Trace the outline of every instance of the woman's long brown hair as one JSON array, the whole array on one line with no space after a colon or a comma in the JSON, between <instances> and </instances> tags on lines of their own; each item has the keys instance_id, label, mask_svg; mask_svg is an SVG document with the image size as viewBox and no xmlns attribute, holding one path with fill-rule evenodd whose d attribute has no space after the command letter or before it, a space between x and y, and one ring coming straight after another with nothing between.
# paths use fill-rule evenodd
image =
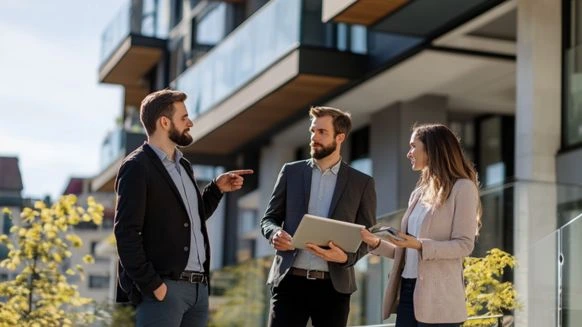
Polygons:
<instances>
[{"instance_id":1,"label":"woman's long brown hair","mask_svg":"<svg viewBox=\"0 0 582 327\"><path fill-rule=\"evenodd\" d=\"M428 159L427 166L422 172L416 186L422 190L422 201L430 206L433 210L444 204L449 197L455 182L459 179L468 179L474 182L478 189L479 183L477 173L471 161L466 158L461 147L459 140L449 128L441 124L424 124L413 126L413 132L418 140L424 144ZM481 224L481 203L479 198L479 202L476 214L476 218L478 222L478 227L477 234Z\"/></svg>"}]
</instances>

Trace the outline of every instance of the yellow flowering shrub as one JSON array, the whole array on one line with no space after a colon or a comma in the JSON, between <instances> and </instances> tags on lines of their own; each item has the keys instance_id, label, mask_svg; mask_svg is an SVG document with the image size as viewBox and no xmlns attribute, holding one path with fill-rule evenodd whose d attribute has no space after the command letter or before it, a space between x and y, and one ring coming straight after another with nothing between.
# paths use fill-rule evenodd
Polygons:
<instances>
[{"instance_id":1,"label":"yellow flowering shrub","mask_svg":"<svg viewBox=\"0 0 582 327\"><path fill-rule=\"evenodd\" d=\"M98 225L102 223L104 207L89 197L86 207L77 205L77 197L72 194L62 197L50 207L41 201L36 202L32 208L23 208L21 215L21 224L13 226L10 231L11 235L0 235L0 242L8 248L8 257L0 262L0 267L17 272L15 279L0 283L0 297L5 299L0 305L0 326L73 326L93 322L95 316L82 307L92 303L92 299L80 297L76 285L69 284L67 276L79 275L83 278L83 268L79 265L74 269L65 269L63 263L72 256L71 247L80 247L83 243L82 239L71 231L71 227L82 222L92 222ZM85 263L94 263L93 259L89 254L82 258ZM7 209L2 211L13 218Z\"/></svg>"},{"instance_id":2,"label":"yellow flowering shrub","mask_svg":"<svg viewBox=\"0 0 582 327\"><path fill-rule=\"evenodd\" d=\"M497 248L493 248L487 252L486 256L482 258L470 257L466 258L464 264L464 276L466 285L465 289L467 301L467 309L469 317L479 316L498 315L503 314L503 310L513 310L519 308L519 304L517 300L517 293L510 281L503 282L500 280L507 266L512 269L516 266L516 260L514 256ZM484 319L470 320L466 321L463 326L480 327L493 326L497 323L497 318L482 318Z\"/></svg>"}]
</instances>

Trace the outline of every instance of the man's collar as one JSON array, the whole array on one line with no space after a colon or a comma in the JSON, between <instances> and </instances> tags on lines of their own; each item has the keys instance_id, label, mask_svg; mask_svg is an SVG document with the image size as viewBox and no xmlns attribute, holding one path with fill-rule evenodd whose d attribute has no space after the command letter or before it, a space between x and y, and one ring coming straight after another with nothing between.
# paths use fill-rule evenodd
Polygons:
<instances>
[{"instance_id":1,"label":"man's collar","mask_svg":"<svg viewBox=\"0 0 582 327\"><path fill-rule=\"evenodd\" d=\"M171 161L175 161L170 158L168 156L163 150L156 146L151 143L147 143L161 160L163 161L166 159ZM175 147L175 152L176 162L180 162L180 161L183 157L183 153Z\"/></svg>"},{"instance_id":2,"label":"man's collar","mask_svg":"<svg viewBox=\"0 0 582 327\"><path fill-rule=\"evenodd\" d=\"M334 175L337 175L341 166L342 160L342 159L341 155L338 161L338 162L331 167L329 168ZM308 164L310 167L319 169L321 171L320 167L317 164L315 160L316 159L311 158L308 160Z\"/></svg>"}]
</instances>

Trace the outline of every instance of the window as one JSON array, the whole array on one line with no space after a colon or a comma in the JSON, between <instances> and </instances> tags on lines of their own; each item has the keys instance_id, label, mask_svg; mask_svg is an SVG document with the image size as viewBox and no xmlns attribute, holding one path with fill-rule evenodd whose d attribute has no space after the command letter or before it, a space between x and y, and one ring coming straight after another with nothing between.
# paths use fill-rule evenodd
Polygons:
<instances>
[{"instance_id":1,"label":"window","mask_svg":"<svg viewBox=\"0 0 582 327\"><path fill-rule=\"evenodd\" d=\"M171 26L173 27L177 25L182 19L183 13L183 1L181 0L172 0L171 15L172 19L171 20Z\"/></svg>"},{"instance_id":2,"label":"window","mask_svg":"<svg viewBox=\"0 0 582 327\"><path fill-rule=\"evenodd\" d=\"M367 54L367 30L365 26L359 25L351 25L351 44L350 46L351 52L361 54Z\"/></svg>"},{"instance_id":3,"label":"window","mask_svg":"<svg viewBox=\"0 0 582 327\"><path fill-rule=\"evenodd\" d=\"M220 42L225 37L226 19L226 4L222 3L212 9L198 21L196 28L196 44L203 45L214 45Z\"/></svg>"},{"instance_id":4,"label":"window","mask_svg":"<svg viewBox=\"0 0 582 327\"><path fill-rule=\"evenodd\" d=\"M90 246L90 252L96 262L107 262L109 259L105 257L100 256L96 254L96 248L99 242L97 241L91 241Z\"/></svg>"},{"instance_id":5,"label":"window","mask_svg":"<svg viewBox=\"0 0 582 327\"><path fill-rule=\"evenodd\" d=\"M142 4L143 8L142 9L142 23L141 30L143 35L153 36L156 32L156 4L155 0L145 0Z\"/></svg>"},{"instance_id":6,"label":"window","mask_svg":"<svg viewBox=\"0 0 582 327\"><path fill-rule=\"evenodd\" d=\"M166 38L168 33L170 29L170 0L155 0L157 1L155 6L156 10L155 15L155 22L154 26L156 35L159 38Z\"/></svg>"},{"instance_id":7,"label":"window","mask_svg":"<svg viewBox=\"0 0 582 327\"><path fill-rule=\"evenodd\" d=\"M370 150L370 129L368 125L355 131L349 136L351 140L350 164L353 168L362 172L369 175L373 175L372 166L372 161L369 154Z\"/></svg>"},{"instance_id":8,"label":"window","mask_svg":"<svg viewBox=\"0 0 582 327\"><path fill-rule=\"evenodd\" d=\"M183 38L181 38L171 47L170 54L170 60L169 77L171 81L175 80L185 69L186 65L186 57L184 51Z\"/></svg>"},{"instance_id":9,"label":"window","mask_svg":"<svg viewBox=\"0 0 582 327\"><path fill-rule=\"evenodd\" d=\"M306 145L298 147L295 150L295 159L293 160L303 160L308 159L311 157L310 152L310 148L309 144L306 144Z\"/></svg>"},{"instance_id":10,"label":"window","mask_svg":"<svg viewBox=\"0 0 582 327\"><path fill-rule=\"evenodd\" d=\"M320 47L335 48L341 51L346 51L361 54L367 54L367 30L365 26L359 25L354 25L342 23L322 23L321 19L322 5L322 1L312 0L306 0L302 9L301 21L301 40L302 44Z\"/></svg>"},{"instance_id":11,"label":"window","mask_svg":"<svg viewBox=\"0 0 582 327\"><path fill-rule=\"evenodd\" d=\"M191 165L194 172L194 176L196 177L197 182L205 184L213 180L217 176L225 172L224 167L220 166L197 165Z\"/></svg>"},{"instance_id":12,"label":"window","mask_svg":"<svg viewBox=\"0 0 582 327\"><path fill-rule=\"evenodd\" d=\"M200 0L190 0L190 9L191 9L195 8L198 3L200 3Z\"/></svg>"},{"instance_id":13,"label":"window","mask_svg":"<svg viewBox=\"0 0 582 327\"><path fill-rule=\"evenodd\" d=\"M9 277L8 273L3 272L1 273L0 274L0 282L4 282L9 280Z\"/></svg>"},{"instance_id":14,"label":"window","mask_svg":"<svg viewBox=\"0 0 582 327\"><path fill-rule=\"evenodd\" d=\"M238 226L239 232L239 236L245 237L247 233L248 234L258 229L259 223L259 212L255 209L243 208L239 208L239 222Z\"/></svg>"},{"instance_id":15,"label":"window","mask_svg":"<svg viewBox=\"0 0 582 327\"><path fill-rule=\"evenodd\" d=\"M12 226L12 221L7 213L4 213L2 219L2 233L8 235L9 235L10 231L10 229Z\"/></svg>"},{"instance_id":16,"label":"window","mask_svg":"<svg viewBox=\"0 0 582 327\"><path fill-rule=\"evenodd\" d=\"M107 276L90 275L89 278L89 288L94 289L108 289L109 287L109 282L110 278L111 277Z\"/></svg>"},{"instance_id":17,"label":"window","mask_svg":"<svg viewBox=\"0 0 582 327\"><path fill-rule=\"evenodd\" d=\"M562 116L562 142L564 147L568 147L582 144L582 50L582 0L571 0L569 3L571 16L565 15L565 21L567 25L564 31L567 35L564 39L565 41L565 57L563 61L565 66L564 87L564 104Z\"/></svg>"},{"instance_id":18,"label":"window","mask_svg":"<svg viewBox=\"0 0 582 327\"><path fill-rule=\"evenodd\" d=\"M8 255L9 251L7 247L3 244L1 245L0 246L0 260L2 260L8 258Z\"/></svg>"},{"instance_id":19,"label":"window","mask_svg":"<svg viewBox=\"0 0 582 327\"><path fill-rule=\"evenodd\" d=\"M348 34L347 29L348 31L348 26L345 24L338 24L337 27L337 46L338 50L344 51L348 50L347 41L348 43Z\"/></svg>"},{"instance_id":20,"label":"window","mask_svg":"<svg viewBox=\"0 0 582 327\"><path fill-rule=\"evenodd\" d=\"M460 142L462 146L464 152L468 159L475 162L475 125L473 120L451 119L448 124L450 128L456 136L460 138Z\"/></svg>"}]
</instances>

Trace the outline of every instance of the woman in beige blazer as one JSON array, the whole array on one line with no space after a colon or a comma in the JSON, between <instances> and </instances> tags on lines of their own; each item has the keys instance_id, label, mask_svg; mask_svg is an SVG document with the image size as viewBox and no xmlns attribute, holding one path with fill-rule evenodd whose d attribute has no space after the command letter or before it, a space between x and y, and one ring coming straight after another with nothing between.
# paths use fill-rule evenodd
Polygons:
<instances>
[{"instance_id":1,"label":"woman in beige blazer","mask_svg":"<svg viewBox=\"0 0 582 327\"><path fill-rule=\"evenodd\" d=\"M387 241L379 238L365 229L361 232L363 241L367 243L371 253L395 259L384 298L384 320L392 313L397 313L396 327L421 326L459 326L467 319L463 275L463 259L473 251L475 238L480 222L480 204L477 175L472 164L463 154L459 141L446 126L437 124L414 126L410 141L410 149L407 154L413 170L421 172L416 188L411 194L408 208L401 222L401 231L398 235L402 240L391 238Z\"/></svg>"}]
</instances>

